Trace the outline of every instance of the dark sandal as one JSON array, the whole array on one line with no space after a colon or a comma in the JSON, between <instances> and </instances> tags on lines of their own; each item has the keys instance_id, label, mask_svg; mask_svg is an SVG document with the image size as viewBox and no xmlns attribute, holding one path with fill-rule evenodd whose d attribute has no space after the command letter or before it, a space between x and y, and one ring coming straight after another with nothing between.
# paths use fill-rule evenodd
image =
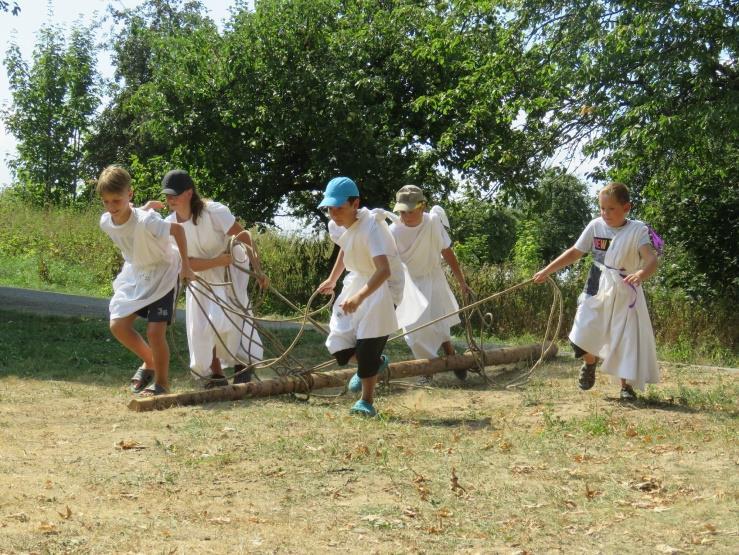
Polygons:
<instances>
[{"instance_id":1,"label":"dark sandal","mask_svg":"<svg viewBox=\"0 0 739 555\"><path fill-rule=\"evenodd\" d=\"M223 387L229 385L228 379L223 375L213 375L208 378L207 377L204 385L204 389L211 389L217 387Z\"/></svg>"},{"instance_id":2,"label":"dark sandal","mask_svg":"<svg viewBox=\"0 0 739 555\"><path fill-rule=\"evenodd\" d=\"M581 390L588 390L592 388L595 383L596 363L590 364L583 363L580 369L578 384Z\"/></svg>"},{"instance_id":3,"label":"dark sandal","mask_svg":"<svg viewBox=\"0 0 739 555\"><path fill-rule=\"evenodd\" d=\"M140 367L131 378L131 382L130 389L132 393L137 394L142 392L152 381L155 375L154 370ZM137 386L134 382L138 382Z\"/></svg>"},{"instance_id":4,"label":"dark sandal","mask_svg":"<svg viewBox=\"0 0 739 555\"><path fill-rule=\"evenodd\" d=\"M169 390L160 385L155 382L153 382L144 389L142 391L140 394L140 397L151 397L170 393Z\"/></svg>"},{"instance_id":5,"label":"dark sandal","mask_svg":"<svg viewBox=\"0 0 739 555\"><path fill-rule=\"evenodd\" d=\"M248 383L252 381L254 375L254 371L250 368L247 370L245 365L240 364L236 364L234 367L234 371L233 384L243 384Z\"/></svg>"}]
</instances>

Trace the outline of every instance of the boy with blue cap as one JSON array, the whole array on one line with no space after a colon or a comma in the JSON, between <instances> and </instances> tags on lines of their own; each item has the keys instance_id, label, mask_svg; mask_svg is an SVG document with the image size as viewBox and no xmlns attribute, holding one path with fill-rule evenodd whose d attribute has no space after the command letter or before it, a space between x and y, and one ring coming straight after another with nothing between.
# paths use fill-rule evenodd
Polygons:
<instances>
[{"instance_id":1,"label":"boy with blue cap","mask_svg":"<svg viewBox=\"0 0 739 555\"><path fill-rule=\"evenodd\" d=\"M378 413L373 405L373 396L378 374L388 366L389 359L382 354L389 335L399 328L394 309L402 300L403 274L395 243L384 219L384 213L373 213L366 208L359 208L359 191L354 181L347 177L338 177L329 181L319 208L326 208L330 217L329 236L341 249L329 277L319 285L318 292L331 294L345 269L350 271L343 281L342 290L333 306L326 346L341 366L356 358L362 396L351 409L352 413L373 417Z\"/></svg>"}]
</instances>

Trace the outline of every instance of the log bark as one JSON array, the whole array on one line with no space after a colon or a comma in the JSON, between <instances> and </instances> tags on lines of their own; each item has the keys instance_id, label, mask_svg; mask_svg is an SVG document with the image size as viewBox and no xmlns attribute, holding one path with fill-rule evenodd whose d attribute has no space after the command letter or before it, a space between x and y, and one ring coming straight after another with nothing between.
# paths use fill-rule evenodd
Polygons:
<instances>
[{"instance_id":1,"label":"log bark","mask_svg":"<svg viewBox=\"0 0 739 555\"><path fill-rule=\"evenodd\" d=\"M239 400L245 398L266 397L288 393L305 393L323 388L342 387L355 372L354 367L332 371L312 373L302 376L283 377L256 382L232 385L205 390L162 395L153 397L135 398L130 401L128 408L137 412L166 409L170 407ZM394 379L439 373L456 370L470 369L476 367L475 354L466 351L466 353L432 359L411 360L389 364L389 379ZM485 351L485 366L491 366L538 359L543 346L536 344L523 346L490 349ZM545 360L552 358L557 354L557 345L552 345L544 356Z\"/></svg>"}]
</instances>

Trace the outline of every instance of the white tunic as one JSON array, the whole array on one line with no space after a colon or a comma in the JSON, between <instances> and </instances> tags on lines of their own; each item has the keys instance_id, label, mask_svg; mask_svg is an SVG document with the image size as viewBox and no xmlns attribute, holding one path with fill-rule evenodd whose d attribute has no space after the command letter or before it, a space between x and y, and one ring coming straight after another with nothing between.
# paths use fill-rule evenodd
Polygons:
<instances>
[{"instance_id":1,"label":"white tunic","mask_svg":"<svg viewBox=\"0 0 739 555\"><path fill-rule=\"evenodd\" d=\"M111 215L107 212L102 215L99 223L100 227L120 249L124 259L123 267L113 283L113 295L110 302L110 319L116 319L126 317L162 298L177 285L180 268L180 258L178 252L170 240L170 224L164 221L157 212L132 208L132 213L127 222L120 225L113 223Z\"/></svg>"},{"instance_id":2,"label":"white tunic","mask_svg":"<svg viewBox=\"0 0 739 555\"><path fill-rule=\"evenodd\" d=\"M575 244L575 248L583 252L594 252L594 275L580 299L574 323L569 337L572 342L584 350L602 359L602 371L617 378L625 379L637 388L643 389L645 383L655 383L659 381L659 373L654 336L642 286L632 286L623 282L623 277L638 270L641 264L639 247L650 243L647 226L642 222L635 220L627 220L625 225L619 228L612 228L606 225L600 217L589 223Z\"/></svg>"},{"instance_id":3,"label":"white tunic","mask_svg":"<svg viewBox=\"0 0 739 555\"><path fill-rule=\"evenodd\" d=\"M186 291L186 324L191 368L203 376L209 376L214 347L223 367L228 367L240 362L247 364L263 359L263 350L260 337L249 321L228 310L224 311L216 302L210 299L215 294L220 302L231 307L234 311L242 312L241 307L249 307L247 288L249 275L231 264L230 269L230 279L233 283L233 288L229 285L213 285L213 293L194 282ZM188 245L188 255L193 258L212 259L226 252L229 241L228 231L236 220L226 205L216 202L207 202L195 226L191 219L181 223L185 231ZM226 282L226 268L222 266L195 273L200 277L212 284ZM237 264L248 269L250 263L242 246L235 246L234 253ZM167 216L168 221L176 222L176 213ZM224 340L222 344L216 333Z\"/></svg>"},{"instance_id":4,"label":"white tunic","mask_svg":"<svg viewBox=\"0 0 739 555\"><path fill-rule=\"evenodd\" d=\"M333 221L329 221L329 236L343 250L344 264L348 273L343 281L342 291L334 303L330 323L330 333L325 345L331 353L354 347L357 339L381 337L389 335L399 328L394 307L402 301L403 283L403 272L394 241L384 220L384 211L371 212L366 208L360 208L357 213L357 221L347 229L336 225ZM373 258L382 255L387 256L392 276L365 299L353 314L345 314L340 307L342 302L356 293L364 286L376 270Z\"/></svg>"},{"instance_id":5,"label":"white tunic","mask_svg":"<svg viewBox=\"0 0 739 555\"><path fill-rule=\"evenodd\" d=\"M401 259L406 270L406 293L397 310L399 322L404 332L458 310L459 306L449 286L441 262L441 251L451 246L451 240L445 228L449 224L442 207L434 206L429 213L424 213L422 221L418 226L412 227L406 226L396 216L390 230L396 241ZM435 358L441 344L451 339L450 327L460 322L459 316L455 314L432 325L405 336L406 341L416 358ZM408 285L415 286L417 292L409 292Z\"/></svg>"}]
</instances>

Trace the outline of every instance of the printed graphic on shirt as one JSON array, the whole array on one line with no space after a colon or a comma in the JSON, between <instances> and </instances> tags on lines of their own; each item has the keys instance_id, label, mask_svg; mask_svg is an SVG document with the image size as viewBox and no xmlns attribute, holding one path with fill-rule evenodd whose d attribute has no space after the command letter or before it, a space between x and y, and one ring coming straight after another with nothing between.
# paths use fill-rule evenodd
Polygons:
<instances>
[{"instance_id":1,"label":"printed graphic on shirt","mask_svg":"<svg viewBox=\"0 0 739 555\"><path fill-rule=\"evenodd\" d=\"M604 263L606 253L613 238L601 237L596 237L593 238L593 250L592 252L594 260L602 264ZM591 266L584 290L587 295L595 295L598 293L601 271L596 265Z\"/></svg>"},{"instance_id":2,"label":"printed graphic on shirt","mask_svg":"<svg viewBox=\"0 0 739 555\"><path fill-rule=\"evenodd\" d=\"M606 251L611 243L612 238L594 237L593 242L593 249L600 251Z\"/></svg>"}]
</instances>

